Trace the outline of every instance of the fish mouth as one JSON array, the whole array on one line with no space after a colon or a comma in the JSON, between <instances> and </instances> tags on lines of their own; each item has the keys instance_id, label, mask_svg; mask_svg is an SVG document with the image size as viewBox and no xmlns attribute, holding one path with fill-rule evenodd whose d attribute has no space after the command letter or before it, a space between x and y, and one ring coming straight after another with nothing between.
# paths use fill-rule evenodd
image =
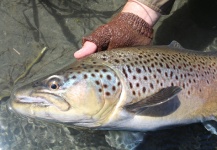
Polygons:
<instances>
[{"instance_id":1,"label":"fish mouth","mask_svg":"<svg viewBox=\"0 0 217 150\"><path fill-rule=\"evenodd\" d=\"M20 96L16 97L15 101L17 102L15 103L30 104L34 104L39 106L43 106L45 107L53 105L52 103L45 99L41 97L37 97L23 96Z\"/></svg>"},{"instance_id":2,"label":"fish mouth","mask_svg":"<svg viewBox=\"0 0 217 150\"><path fill-rule=\"evenodd\" d=\"M55 107L62 111L66 111L69 110L70 106L70 104L62 97L58 95L52 93L42 92L37 92L33 91L30 95L16 95L15 93L14 100L11 102L21 105L30 105L36 107Z\"/></svg>"},{"instance_id":3,"label":"fish mouth","mask_svg":"<svg viewBox=\"0 0 217 150\"><path fill-rule=\"evenodd\" d=\"M50 91L43 88L32 88L32 85L28 85L14 90L13 93L12 97L11 95L11 100L10 104L12 108L13 109L25 107L27 108L28 107L32 109L32 110L36 110L40 108L51 107L53 107L58 109L61 111L66 111L70 109L70 105L63 96L55 93L50 92Z\"/></svg>"}]
</instances>

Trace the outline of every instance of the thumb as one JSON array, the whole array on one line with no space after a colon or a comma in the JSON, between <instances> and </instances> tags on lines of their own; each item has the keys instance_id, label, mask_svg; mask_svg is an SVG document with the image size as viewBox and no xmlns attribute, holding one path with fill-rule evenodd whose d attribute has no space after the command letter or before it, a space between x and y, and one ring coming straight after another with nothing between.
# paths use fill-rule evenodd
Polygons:
<instances>
[{"instance_id":1,"label":"thumb","mask_svg":"<svg viewBox=\"0 0 217 150\"><path fill-rule=\"evenodd\" d=\"M74 57L77 59L79 59L89 55L95 52L96 52L97 48L96 44L92 43L93 42L86 41L81 49L80 49L74 53Z\"/></svg>"}]
</instances>

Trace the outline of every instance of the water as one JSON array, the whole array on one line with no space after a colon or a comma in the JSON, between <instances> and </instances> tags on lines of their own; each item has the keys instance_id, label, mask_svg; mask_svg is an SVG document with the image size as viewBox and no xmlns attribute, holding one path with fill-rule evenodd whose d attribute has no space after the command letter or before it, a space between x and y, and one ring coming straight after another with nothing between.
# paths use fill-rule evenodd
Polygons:
<instances>
[{"instance_id":1,"label":"water","mask_svg":"<svg viewBox=\"0 0 217 150\"><path fill-rule=\"evenodd\" d=\"M102 0L55 0L51 1L25 0L0 0L0 43L1 47L0 52L0 96L5 97L0 103L0 150L37 149L55 150L64 149L62 150L75 149L84 150L97 149L108 150L113 149L106 142L104 136L107 131L98 131L74 129L63 126L20 117L6 109L7 99L12 88L38 77L52 72L67 63L74 61L73 52L81 46L81 37L91 32L95 27L108 21L113 15L119 11L126 1L122 0L114 1ZM182 0L175 3L171 15L167 16L163 16L155 26L155 35L154 44L168 44L173 40L180 42L184 47L192 49L211 51L217 50L217 35L216 24L211 20L216 20L216 11L212 12L211 8L217 4L211 1L208 10L203 4L202 11L211 13L210 18L206 16L198 17L199 13L196 11L200 3L195 3L195 0L186 1ZM201 124L195 124L154 132L148 132L143 142L138 149L157 150L163 150L178 149L182 150L195 149L217 149L217 136L212 134L205 130ZM34 66L23 82L20 82L14 86L13 82L19 75L23 73L28 64L36 57L41 50L45 46L49 48L42 60Z\"/></svg>"}]
</instances>

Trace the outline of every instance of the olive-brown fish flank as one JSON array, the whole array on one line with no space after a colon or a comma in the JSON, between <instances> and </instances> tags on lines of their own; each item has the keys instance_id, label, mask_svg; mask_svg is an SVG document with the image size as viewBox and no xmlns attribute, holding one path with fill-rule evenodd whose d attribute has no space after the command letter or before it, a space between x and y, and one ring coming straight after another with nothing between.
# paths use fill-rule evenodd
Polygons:
<instances>
[{"instance_id":1,"label":"olive-brown fish flank","mask_svg":"<svg viewBox=\"0 0 217 150\"><path fill-rule=\"evenodd\" d=\"M217 67L216 63L217 61L216 57L209 54L193 51L180 50L168 49L170 47L164 46L166 47L160 47L162 51L159 51L159 47L146 47L142 48L139 47L122 50L124 49L118 49L109 52L97 54L91 56L96 59L100 59L105 62L108 66L112 64L111 68L118 69L125 78L127 82L128 88L133 96L135 101L153 94L160 89L165 87L174 86L178 86L187 91L187 97L191 95L192 91L199 90L197 91L202 92L200 87L198 86L202 84L209 85L212 81L216 79L216 71Z\"/></svg>"}]
</instances>

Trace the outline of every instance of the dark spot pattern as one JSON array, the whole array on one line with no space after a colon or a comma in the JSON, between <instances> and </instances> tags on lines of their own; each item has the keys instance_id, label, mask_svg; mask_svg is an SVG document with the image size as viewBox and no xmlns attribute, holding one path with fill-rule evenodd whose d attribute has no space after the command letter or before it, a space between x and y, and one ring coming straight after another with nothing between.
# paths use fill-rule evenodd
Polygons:
<instances>
[{"instance_id":1,"label":"dark spot pattern","mask_svg":"<svg viewBox=\"0 0 217 150\"><path fill-rule=\"evenodd\" d=\"M80 65L74 66L62 73L66 75L65 77L72 85L75 84L75 88L77 83L84 80L89 84L89 82L93 83L89 85L94 86L91 88L96 88L96 91L100 93L97 94L103 95L100 97L108 98L112 99L114 95L115 95L118 93L120 94L122 86L120 81L119 80L119 79L114 71L108 67L103 65L94 59L95 60L91 60L87 65L85 62Z\"/></svg>"},{"instance_id":2,"label":"dark spot pattern","mask_svg":"<svg viewBox=\"0 0 217 150\"><path fill-rule=\"evenodd\" d=\"M124 51L120 50L110 51L99 53L92 55L92 63L89 61L87 66L85 62L79 68L85 69L89 69L89 72L86 72L87 78L89 80L98 81L99 85L95 83L101 93L108 97L112 97L113 93L118 91L122 85L118 78L125 78L120 81L126 82L126 88L128 93L135 97L139 97L144 98L154 93L160 89L170 86L177 86L181 87L186 96L194 95L194 92L202 93L203 87L209 87L216 79L217 71L217 59L210 55L206 54L202 54L198 52L194 53L191 52L187 53L183 51L170 51L158 50L160 51L152 50L137 50L137 48L133 48L133 50L128 50ZM79 70L83 77L86 78L82 70L78 69L73 71L72 70L72 74L76 74L75 77L70 77L75 80L80 79ZM96 59L101 59L101 62L105 63L105 61L110 68L98 68L94 66L101 66L100 61ZM117 73L119 77L114 76L109 73L114 71ZM94 64L93 68L89 67L89 64ZM113 84L110 83L111 80ZM106 87L103 85L107 85Z\"/></svg>"}]
</instances>

